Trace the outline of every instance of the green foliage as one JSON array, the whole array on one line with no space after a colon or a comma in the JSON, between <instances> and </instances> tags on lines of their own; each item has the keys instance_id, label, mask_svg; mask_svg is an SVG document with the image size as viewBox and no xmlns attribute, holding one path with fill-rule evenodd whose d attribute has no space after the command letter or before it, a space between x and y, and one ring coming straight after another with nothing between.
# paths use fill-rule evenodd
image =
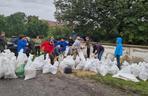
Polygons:
<instances>
[{"instance_id":1,"label":"green foliage","mask_svg":"<svg viewBox=\"0 0 148 96\"><path fill-rule=\"evenodd\" d=\"M72 31L71 29L66 26L51 26L53 27L49 27L48 36L54 36L56 38L65 37L69 35Z\"/></svg>"},{"instance_id":2,"label":"green foliage","mask_svg":"<svg viewBox=\"0 0 148 96\"><path fill-rule=\"evenodd\" d=\"M46 21L39 20L38 17L34 16L29 16L28 19L27 26L26 24L27 31L27 35L28 35L32 37L37 37L35 36L40 35L47 36L48 28L48 22Z\"/></svg>"},{"instance_id":3,"label":"green foliage","mask_svg":"<svg viewBox=\"0 0 148 96\"><path fill-rule=\"evenodd\" d=\"M148 22L147 16L148 18L148 11L147 13L148 8L148 4L147 0L98 0L56 0L55 3L56 9L55 15L58 21L66 23L67 25L76 30L79 34L88 35L94 38L98 38L97 40L113 41L112 37L113 38L114 38L120 34L122 32L125 43L140 44L148 44L148 38L147 40L148 32L147 33L148 26Z\"/></svg>"},{"instance_id":4,"label":"green foliage","mask_svg":"<svg viewBox=\"0 0 148 96\"><path fill-rule=\"evenodd\" d=\"M6 30L5 30L7 35L9 36L23 34L24 31L25 33L26 27L25 29L25 24L27 20L26 19L26 15L24 13L20 12L16 13L15 13L7 17L6 18L6 28L7 26Z\"/></svg>"},{"instance_id":5,"label":"green foliage","mask_svg":"<svg viewBox=\"0 0 148 96\"><path fill-rule=\"evenodd\" d=\"M34 16L28 16L28 17L24 14L26 13L18 12L16 13L15 13L11 15L6 17L2 15L0 15L0 32L2 31L6 32L6 34L8 37L18 35L23 35L21 34L27 35L31 37L36 37L37 35L41 35L46 36L48 31L48 23L47 21L39 20L38 17Z\"/></svg>"}]
</instances>

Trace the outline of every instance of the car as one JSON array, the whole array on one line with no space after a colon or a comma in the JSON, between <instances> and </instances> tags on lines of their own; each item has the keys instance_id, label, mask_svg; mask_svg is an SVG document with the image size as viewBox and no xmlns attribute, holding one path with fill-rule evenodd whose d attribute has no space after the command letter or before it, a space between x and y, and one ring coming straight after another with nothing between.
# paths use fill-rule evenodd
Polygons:
<instances>
[{"instance_id":1,"label":"car","mask_svg":"<svg viewBox=\"0 0 148 96\"><path fill-rule=\"evenodd\" d=\"M8 42L7 43L7 49L10 49L10 51L15 53L16 56L17 54L17 43L19 39L20 38L16 36L12 36Z\"/></svg>"}]
</instances>

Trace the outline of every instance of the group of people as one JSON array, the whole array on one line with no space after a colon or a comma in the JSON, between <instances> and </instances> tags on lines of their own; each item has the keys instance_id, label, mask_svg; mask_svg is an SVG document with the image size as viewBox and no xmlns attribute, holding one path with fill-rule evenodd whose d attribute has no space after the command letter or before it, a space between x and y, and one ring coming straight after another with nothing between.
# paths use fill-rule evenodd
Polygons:
<instances>
[{"instance_id":1,"label":"group of people","mask_svg":"<svg viewBox=\"0 0 148 96\"><path fill-rule=\"evenodd\" d=\"M64 38L62 37L58 39L54 39L53 37L50 37L46 40L42 40L38 35L36 39L31 39L28 37L23 35L18 38L17 45L17 53L20 52L21 49L23 49L23 52L27 54L28 57L30 53L34 53L36 55L45 54L49 54L49 56L51 60L51 64L54 64L54 61L57 60L59 55L62 54L65 56L70 55L78 55L79 51L85 47L87 49L86 52L87 55L86 58L90 58L90 54L91 46L93 49L93 53L98 56L97 57L100 61L102 56L102 55L105 49L103 46L97 43L98 44L92 44L90 38L86 36L85 38L81 38L80 36L75 37L77 38L72 38L71 36L68 38ZM120 37L118 37L116 43L117 43L115 51L115 56L117 60L117 64L120 70L120 57L122 54L122 49L123 51L122 44L122 38ZM2 52L4 50L7 43L5 41L5 33L1 33L0 38L0 51Z\"/></svg>"}]
</instances>

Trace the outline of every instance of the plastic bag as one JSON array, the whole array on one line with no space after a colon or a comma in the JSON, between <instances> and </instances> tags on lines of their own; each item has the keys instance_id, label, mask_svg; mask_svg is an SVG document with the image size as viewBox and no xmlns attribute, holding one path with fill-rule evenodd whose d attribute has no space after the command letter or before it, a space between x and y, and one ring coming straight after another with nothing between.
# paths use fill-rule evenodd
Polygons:
<instances>
[{"instance_id":1,"label":"plastic bag","mask_svg":"<svg viewBox=\"0 0 148 96\"><path fill-rule=\"evenodd\" d=\"M126 67L130 65L129 64L127 61L124 61L122 64L121 69Z\"/></svg>"},{"instance_id":2,"label":"plastic bag","mask_svg":"<svg viewBox=\"0 0 148 96\"><path fill-rule=\"evenodd\" d=\"M80 62L81 61L79 56L77 54L75 61L75 62L77 66Z\"/></svg>"},{"instance_id":3,"label":"plastic bag","mask_svg":"<svg viewBox=\"0 0 148 96\"><path fill-rule=\"evenodd\" d=\"M57 69L58 70L56 66L52 65L50 65L49 70L50 73L55 74L57 73Z\"/></svg>"},{"instance_id":4,"label":"plastic bag","mask_svg":"<svg viewBox=\"0 0 148 96\"><path fill-rule=\"evenodd\" d=\"M17 78L17 75L16 77L15 70L16 68L15 57L14 60L12 56L12 60L11 58L10 62L6 63L8 64L7 67L7 72L6 70L4 78ZM8 61L9 61L9 60L8 59Z\"/></svg>"},{"instance_id":5,"label":"plastic bag","mask_svg":"<svg viewBox=\"0 0 148 96\"><path fill-rule=\"evenodd\" d=\"M27 54L24 54L21 50L18 54L17 61L17 67L18 67L22 64L26 64L26 63L28 59L29 58L25 55Z\"/></svg>"},{"instance_id":6,"label":"plastic bag","mask_svg":"<svg viewBox=\"0 0 148 96\"><path fill-rule=\"evenodd\" d=\"M85 61L85 58L83 52L80 50L78 53L81 60L84 61Z\"/></svg>"},{"instance_id":7,"label":"plastic bag","mask_svg":"<svg viewBox=\"0 0 148 96\"><path fill-rule=\"evenodd\" d=\"M5 50L5 53L1 53L0 56L0 79L1 77L8 78L17 78L16 73L15 75L16 63L16 59L15 55L11 52L9 51L11 50Z\"/></svg>"},{"instance_id":8,"label":"plastic bag","mask_svg":"<svg viewBox=\"0 0 148 96\"><path fill-rule=\"evenodd\" d=\"M25 67L25 79L23 80L26 80L31 79L36 77L36 71L34 67L33 68L32 63L33 55L30 55L27 63Z\"/></svg>"},{"instance_id":9,"label":"plastic bag","mask_svg":"<svg viewBox=\"0 0 148 96\"><path fill-rule=\"evenodd\" d=\"M140 73L140 66L139 66L136 64L132 64L131 67L131 72L134 76L138 77Z\"/></svg>"},{"instance_id":10,"label":"plastic bag","mask_svg":"<svg viewBox=\"0 0 148 96\"><path fill-rule=\"evenodd\" d=\"M17 76L22 78L23 76L24 78L24 74L25 70L24 72L25 64L21 64L17 67L16 72L16 74Z\"/></svg>"},{"instance_id":11,"label":"plastic bag","mask_svg":"<svg viewBox=\"0 0 148 96\"><path fill-rule=\"evenodd\" d=\"M133 74L125 73L119 73L117 74L112 76L112 77L119 78L125 80L127 80L135 82L139 82L139 81Z\"/></svg>"},{"instance_id":12,"label":"plastic bag","mask_svg":"<svg viewBox=\"0 0 148 96\"><path fill-rule=\"evenodd\" d=\"M95 60L91 61L91 63L89 67L89 71L91 71L97 73L97 66L98 64L96 60L94 59Z\"/></svg>"},{"instance_id":13,"label":"plastic bag","mask_svg":"<svg viewBox=\"0 0 148 96\"><path fill-rule=\"evenodd\" d=\"M42 55L40 56L35 58L33 62L32 61L32 65L35 69L36 70L42 70L44 65L44 55Z\"/></svg>"},{"instance_id":14,"label":"plastic bag","mask_svg":"<svg viewBox=\"0 0 148 96\"><path fill-rule=\"evenodd\" d=\"M50 62L46 61L45 62L45 63L43 67L42 73L45 74L51 72L49 70L51 65Z\"/></svg>"},{"instance_id":15,"label":"plastic bag","mask_svg":"<svg viewBox=\"0 0 148 96\"><path fill-rule=\"evenodd\" d=\"M140 75L139 73L139 78L144 81L148 80L148 64L144 63L141 65Z\"/></svg>"},{"instance_id":16,"label":"plastic bag","mask_svg":"<svg viewBox=\"0 0 148 96\"><path fill-rule=\"evenodd\" d=\"M119 69L115 63L116 62L112 62L110 68L109 67L109 72L107 72L113 75L118 73Z\"/></svg>"},{"instance_id":17,"label":"plastic bag","mask_svg":"<svg viewBox=\"0 0 148 96\"><path fill-rule=\"evenodd\" d=\"M89 69L91 65L91 60L89 59L87 59L84 67L83 70L88 71L89 71Z\"/></svg>"},{"instance_id":18,"label":"plastic bag","mask_svg":"<svg viewBox=\"0 0 148 96\"><path fill-rule=\"evenodd\" d=\"M108 71L109 71L109 67L105 64L99 64L101 65L97 67L97 72L101 74L103 76L107 75Z\"/></svg>"},{"instance_id":19,"label":"plastic bag","mask_svg":"<svg viewBox=\"0 0 148 96\"><path fill-rule=\"evenodd\" d=\"M70 67L73 69L75 69L75 61L73 60L73 56L68 56L65 58L64 59L61 63L60 61L59 70L62 72L60 73L64 73L64 69L69 66Z\"/></svg>"},{"instance_id":20,"label":"plastic bag","mask_svg":"<svg viewBox=\"0 0 148 96\"><path fill-rule=\"evenodd\" d=\"M86 63L86 61L80 61L80 62L76 67L77 70L82 70L84 67Z\"/></svg>"},{"instance_id":21,"label":"plastic bag","mask_svg":"<svg viewBox=\"0 0 148 96\"><path fill-rule=\"evenodd\" d=\"M54 66L58 68L59 67L59 63L60 62L56 61L54 62Z\"/></svg>"}]
</instances>

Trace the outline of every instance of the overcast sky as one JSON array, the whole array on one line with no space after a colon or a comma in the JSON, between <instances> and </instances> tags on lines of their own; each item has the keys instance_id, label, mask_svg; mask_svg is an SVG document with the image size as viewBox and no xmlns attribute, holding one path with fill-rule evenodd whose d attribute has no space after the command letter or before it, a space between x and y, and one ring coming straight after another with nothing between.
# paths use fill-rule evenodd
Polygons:
<instances>
[{"instance_id":1,"label":"overcast sky","mask_svg":"<svg viewBox=\"0 0 148 96\"><path fill-rule=\"evenodd\" d=\"M6 15L7 16L16 12L25 12L26 15L35 15L42 19L51 20L55 21L54 15L55 9L53 2L55 0L0 0L0 14Z\"/></svg>"}]
</instances>

